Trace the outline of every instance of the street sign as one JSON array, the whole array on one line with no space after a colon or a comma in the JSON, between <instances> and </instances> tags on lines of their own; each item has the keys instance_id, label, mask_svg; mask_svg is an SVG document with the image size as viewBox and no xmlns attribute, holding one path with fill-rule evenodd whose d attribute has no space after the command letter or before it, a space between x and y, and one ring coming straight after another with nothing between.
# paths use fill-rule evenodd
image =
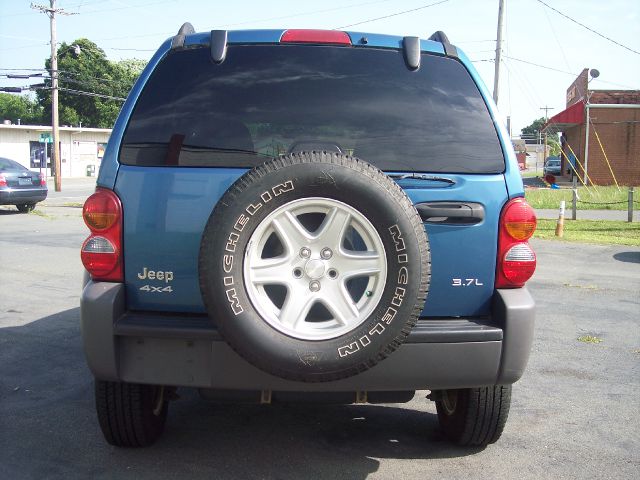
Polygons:
<instances>
[{"instance_id":1,"label":"street sign","mask_svg":"<svg viewBox=\"0 0 640 480\"><path fill-rule=\"evenodd\" d=\"M41 133L40 136L40 143L52 143L52 138L50 133Z\"/></svg>"}]
</instances>

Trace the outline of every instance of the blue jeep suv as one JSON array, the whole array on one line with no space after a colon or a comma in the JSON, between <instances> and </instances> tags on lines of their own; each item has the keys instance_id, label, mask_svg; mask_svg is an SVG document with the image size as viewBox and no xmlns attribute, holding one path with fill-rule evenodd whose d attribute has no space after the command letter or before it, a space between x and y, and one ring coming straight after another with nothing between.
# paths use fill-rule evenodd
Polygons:
<instances>
[{"instance_id":1,"label":"blue jeep suv","mask_svg":"<svg viewBox=\"0 0 640 480\"><path fill-rule=\"evenodd\" d=\"M527 362L533 337L534 303L525 285L535 270L536 256L527 242L536 228L536 217L523 198L523 187L512 147L486 90L468 58L439 31L427 39L352 32L313 30L212 31L198 34L188 23L153 56L125 102L104 155L95 193L87 200L82 214L90 232L80 253L87 272L81 299L82 333L87 361L94 376L97 416L107 442L119 446L148 446L161 435L176 388L197 387L204 398L270 403L292 399L350 403L408 402L418 390L430 390L444 435L459 445L484 446L499 439L508 415L512 384L520 378Z\"/></svg>"}]
</instances>

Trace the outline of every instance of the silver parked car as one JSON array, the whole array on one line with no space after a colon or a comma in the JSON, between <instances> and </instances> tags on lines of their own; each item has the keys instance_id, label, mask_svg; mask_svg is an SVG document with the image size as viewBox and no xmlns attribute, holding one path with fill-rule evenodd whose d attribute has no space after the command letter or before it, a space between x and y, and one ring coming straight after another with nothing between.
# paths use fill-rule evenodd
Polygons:
<instances>
[{"instance_id":1,"label":"silver parked car","mask_svg":"<svg viewBox=\"0 0 640 480\"><path fill-rule=\"evenodd\" d=\"M0 157L0 205L15 205L20 212L25 213L32 211L35 207L35 204L46 199L48 191L45 178L42 174L32 171L15 161L5 158Z\"/></svg>"},{"instance_id":2,"label":"silver parked car","mask_svg":"<svg viewBox=\"0 0 640 480\"><path fill-rule=\"evenodd\" d=\"M551 157L547 159L547 160L544 166L543 171L544 175L550 174L555 175L561 175L561 160L558 158Z\"/></svg>"}]
</instances>

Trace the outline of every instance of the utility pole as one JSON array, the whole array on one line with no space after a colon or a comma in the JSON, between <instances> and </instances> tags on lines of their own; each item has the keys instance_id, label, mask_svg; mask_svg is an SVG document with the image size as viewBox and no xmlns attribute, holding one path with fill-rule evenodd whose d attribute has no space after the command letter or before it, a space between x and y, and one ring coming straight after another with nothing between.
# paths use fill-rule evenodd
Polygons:
<instances>
[{"instance_id":1,"label":"utility pole","mask_svg":"<svg viewBox=\"0 0 640 480\"><path fill-rule=\"evenodd\" d=\"M498 104L499 88L500 64L501 60L502 40L503 21L504 15L504 0L499 0L499 6L498 25L497 30L496 51L495 60L494 83L493 98L496 105Z\"/></svg>"},{"instance_id":2,"label":"utility pole","mask_svg":"<svg viewBox=\"0 0 640 480\"><path fill-rule=\"evenodd\" d=\"M554 107L550 107L546 106L544 107L540 107L541 110L545 110L545 122L549 121L548 120L548 111L554 109Z\"/></svg>"},{"instance_id":3,"label":"utility pole","mask_svg":"<svg viewBox=\"0 0 640 480\"><path fill-rule=\"evenodd\" d=\"M61 167L59 143L59 123L58 100L58 78L57 55L57 49L56 14L67 15L72 15L72 13L68 13L61 9L56 9L56 0L50 0L50 8L42 5L31 4L31 8L39 10L50 18L51 70L50 74L51 78L52 124L52 163L55 170L55 192L61 192Z\"/></svg>"},{"instance_id":4,"label":"utility pole","mask_svg":"<svg viewBox=\"0 0 640 480\"><path fill-rule=\"evenodd\" d=\"M543 166L547 156L547 142L548 144L547 137L547 133L545 130L544 135L544 140L543 161ZM546 106L544 107L540 107L541 110L545 110L545 125L548 121L548 111L553 109L553 107L550 107Z\"/></svg>"}]
</instances>

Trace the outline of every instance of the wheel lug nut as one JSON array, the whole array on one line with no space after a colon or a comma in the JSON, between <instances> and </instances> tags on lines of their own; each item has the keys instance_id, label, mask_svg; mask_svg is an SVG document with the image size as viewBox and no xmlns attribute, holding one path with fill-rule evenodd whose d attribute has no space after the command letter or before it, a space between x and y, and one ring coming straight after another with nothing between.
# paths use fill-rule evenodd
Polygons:
<instances>
[{"instance_id":1,"label":"wheel lug nut","mask_svg":"<svg viewBox=\"0 0 640 480\"><path fill-rule=\"evenodd\" d=\"M318 292L321 288L320 282L316 281L313 281L309 283L309 287L310 291L314 292Z\"/></svg>"},{"instance_id":2,"label":"wheel lug nut","mask_svg":"<svg viewBox=\"0 0 640 480\"><path fill-rule=\"evenodd\" d=\"M322 249L320 254L322 258L326 260L327 259L331 258L333 253L331 249L327 247L326 247Z\"/></svg>"},{"instance_id":3,"label":"wheel lug nut","mask_svg":"<svg viewBox=\"0 0 640 480\"><path fill-rule=\"evenodd\" d=\"M300 256L303 258L309 258L311 255L311 251L309 248L305 247L303 247L300 251Z\"/></svg>"}]
</instances>

